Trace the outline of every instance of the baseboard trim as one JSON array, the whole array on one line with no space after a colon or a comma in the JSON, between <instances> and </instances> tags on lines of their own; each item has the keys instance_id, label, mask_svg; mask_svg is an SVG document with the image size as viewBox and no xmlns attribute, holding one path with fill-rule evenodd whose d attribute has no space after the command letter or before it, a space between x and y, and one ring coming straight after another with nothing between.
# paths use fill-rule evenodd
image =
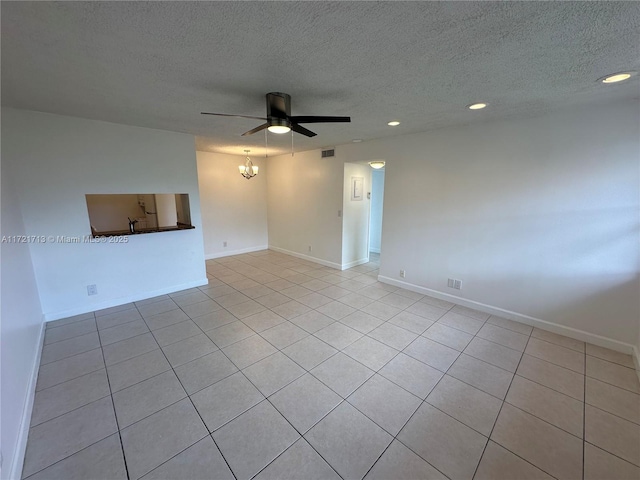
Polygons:
<instances>
[{"instance_id":1,"label":"baseboard trim","mask_svg":"<svg viewBox=\"0 0 640 480\"><path fill-rule=\"evenodd\" d=\"M291 251L282 248L269 245L268 249L281 253L282 253L316 263L325 266L341 270L343 269L341 264L336 263L314 257Z\"/></svg>"},{"instance_id":2,"label":"baseboard trim","mask_svg":"<svg viewBox=\"0 0 640 480\"><path fill-rule=\"evenodd\" d=\"M370 252L375 253L381 254L380 253L380 249L371 248L370 246L369 250Z\"/></svg>"},{"instance_id":3,"label":"baseboard trim","mask_svg":"<svg viewBox=\"0 0 640 480\"><path fill-rule=\"evenodd\" d=\"M599 346L624 353L633 355L636 363L636 373L640 367L638 361L637 348L633 345L581 330L511 311L505 309L434 290L385 276L379 275L378 280L384 283L404 288L408 290L427 295L443 300L447 300L460 305L475 309L521 323Z\"/></svg>"},{"instance_id":4,"label":"baseboard trim","mask_svg":"<svg viewBox=\"0 0 640 480\"><path fill-rule=\"evenodd\" d=\"M176 292L182 290L202 286L208 284L208 278L197 280L155 290L140 293L128 296L113 299L94 304L58 312L51 312L44 315L46 322L70 317L128 303L143 300L157 296Z\"/></svg>"},{"instance_id":5,"label":"baseboard trim","mask_svg":"<svg viewBox=\"0 0 640 480\"><path fill-rule=\"evenodd\" d=\"M222 252L207 254L205 254L205 260L209 260L219 258L255 252L269 249L269 245L262 245L264 246L251 247L237 250Z\"/></svg>"},{"instance_id":6,"label":"baseboard trim","mask_svg":"<svg viewBox=\"0 0 640 480\"><path fill-rule=\"evenodd\" d=\"M344 270L350 268L370 262L368 257L363 259L362 259L351 262L350 263L342 264L341 270Z\"/></svg>"},{"instance_id":7,"label":"baseboard trim","mask_svg":"<svg viewBox=\"0 0 640 480\"><path fill-rule=\"evenodd\" d=\"M27 392L20 421L20 425L13 456L9 470L9 479L14 480L19 480L21 477L25 456L28 438L30 423L33 407L41 357L46 327L43 314L34 362L32 366Z\"/></svg>"}]
</instances>

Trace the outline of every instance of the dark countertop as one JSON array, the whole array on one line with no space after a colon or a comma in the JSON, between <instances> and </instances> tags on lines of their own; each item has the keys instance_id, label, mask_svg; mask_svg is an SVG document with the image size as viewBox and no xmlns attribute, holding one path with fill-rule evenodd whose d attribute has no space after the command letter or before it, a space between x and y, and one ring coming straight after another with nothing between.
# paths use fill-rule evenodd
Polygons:
<instances>
[{"instance_id":1,"label":"dark countertop","mask_svg":"<svg viewBox=\"0 0 640 480\"><path fill-rule=\"evenodd\" d=\"M150 228L145 228L135 229L135 233L131 233L129 230L111 231L95 231L92 233L93 237L101 237L122 236L137 235L154 233L158 233L183 230L195 229L195 227L191 225L180 224L180 225L164 227Z\"/></svg>"}]
</instances>

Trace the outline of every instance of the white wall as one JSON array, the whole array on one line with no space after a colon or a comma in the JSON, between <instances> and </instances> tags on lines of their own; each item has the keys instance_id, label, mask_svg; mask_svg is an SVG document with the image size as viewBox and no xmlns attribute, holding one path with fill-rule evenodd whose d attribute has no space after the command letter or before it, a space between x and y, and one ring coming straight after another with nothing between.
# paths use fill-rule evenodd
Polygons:
<instances>
[{"instance_id":1,"label":"white wall","mask_svg":"<svg viewBox=\"0 0 640 480\"><path fill-rule=\"evenodd\" d=\"M29 245L25 243L7 243L3 242L0 249L1 263L1 314L2 318L0 335L2 339L0 350L1 380L0 414L2 419L0 442L4 461L0 478L19 478L28 425L23 425L21 421L29 421L30 406L28 402L32 386L30 382L34 373L40 345L43 317L29 250ZM12 174L4 161L5 145L3 145L3 162L1 176L1 236L25 235L25 230Z\"/></svg>"},{"instance_id":2,"label":"white wall","mask_svg":"<svg viewBox=\"0 0 640 480\"><path fill-rule=\"evenodd\" d=\"M125 237L127 244L99 243L64 244L50 242L31 245L31 254L43 311L47 319L55 319L206 283L194 142L193 137L189 135L41 113L9 109L2 109L2 161L15 167L15 184L22 210L26 234L31 235L82 237L91 233L84 194L152 192L157 193L189 193L191 202L191 219L196 229ZM86 287L90 284L97 284L98 295L88 297Z\"/></svg>"},{"instance_id":3,"label":"white wall","mask_svg":"<svg viewBox=\"0 0 640 480\"><path fill-rule=\"evenodd\" d=\"M267 158L268 214L269 247L275 249L311 258L315 261L338 268L342 265L342 218L337 215L343 208L343 193L344 161L339 156L326 158L322 158L320 149L289 155ZM307 250L310 245L313 251Z\"/></svg>"},{"instance_id":4,"label":"white wall","mask_svg":"<svg viewBox=\"0 0 640 480\"><path fill-rule=\"evenodd\" d=\"M155 194L156 202L156 209L158 226L161 227L172 226L176 226L178 221L177 212L176 198L175 194L169 193L165 193L163 194Z\"/></svg>"},{"instance_id":5,"label":"white wall","mask_svg":"<svg viewBox=\"0 0 640 480\"><path fill-rule=\"evenodd\" d=\"M604 106L584 107L535 118L487 123L341 146L337 151L351 162L379 158L386 160L384 219L380 276L399 282L399 269L406 269L406 283L440 292L604 337L629 345L638 338L640 253L639 248L639 112L637 102ZM448 277L462 279L461 291L446 288Z\"/></svg>"},{"instance_id":6,"label":"white wall","mask_svg":"<svg viewBox=\"0 0 640 480\"><path fill-rule=\"evenodd\" d=\"M260 168L258 175L248 180L242 177L237 167L245 164L245 157L241 156L203 152L197 152L198 178L204 236L205 258L211 258L264 249L268 247L267 228L267 169L265 160L252 156L252 163ZM227 247L222 246L227 241Z\"/></svg>"},{"instance_id":7,"label":"white wall","mask_svg":"<svg viewBox=\"0 0 640 480\"><path fill-rule=\"evenodd\" d=\"M380 169L378 170L372 170L371 204L370 225L370 238L369 251L376 253L380 253L381 249L382 227L383 215L384 187L384 169Z\"/></svg>"},{"instance_id":8,"label":"white wall","mask_svg":"<svg viewBox=\"0 0 640 480\"><path fill-rule=\"evenodd\" d=\"M367 197L367 192L371 192L371 168L367 164L344 163L343 211L342 246L342 267L346 268L367 262L369 258L369 229L370 201ZM352 177L363 177L362 194L362 200L358 201L352 200Z\"/></svg>"},{"instance_id":9,"label":"white wall","mask_svg":"<svg viewBox=\"0 0 640 480\"><path fill-rule=\"evenodd\" d=\"M129 222L128 218L135 219L144 214L138 203L138 195L133 194L129 195L90 195L86 197L87 210L91 221L91 225L99 232L124 230L126 232L129 228Z\"/></svg>"}]
</instances>

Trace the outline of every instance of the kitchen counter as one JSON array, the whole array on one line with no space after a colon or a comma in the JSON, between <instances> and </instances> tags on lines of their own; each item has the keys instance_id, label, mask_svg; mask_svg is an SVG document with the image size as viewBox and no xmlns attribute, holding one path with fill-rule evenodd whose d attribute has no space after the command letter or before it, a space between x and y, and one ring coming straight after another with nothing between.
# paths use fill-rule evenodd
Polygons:
<instances>
[{"instance_id":1,"label":"kitchen counter","mask_svg":"<svg viewBox=\"0 0 640 480\"><path fill-rule=\"evenodd\" d=\"M102 232L95 231L91 232L93 237L101 237L124 236L136 235L167 232L174 231L196 229L191 225L179 224L175 226L162 227L150 228L144 228L136 229L134 233L132 233L128 230L110 231L100 231Z\"/></svg>"}]
</instances>

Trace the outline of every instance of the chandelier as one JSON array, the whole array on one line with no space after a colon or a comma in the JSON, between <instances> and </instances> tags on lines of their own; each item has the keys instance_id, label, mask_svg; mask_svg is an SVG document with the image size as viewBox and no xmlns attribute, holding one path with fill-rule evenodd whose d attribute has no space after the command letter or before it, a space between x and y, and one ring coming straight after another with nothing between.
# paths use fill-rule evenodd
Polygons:
<instances>
[{"instance_id":1,"label":"chandelier","mask_svg":"<svg viewBox=\"0 0 640 480\"><path fill-rule=\"evenodd\" d=\"M249 154L250 150L243 150L246 154L246 160L245 165L239 165L239 171L242 176L247 179L251 179L258 174L259 166L254 166L248 154Z\"/></svg>"}]
</instances>

